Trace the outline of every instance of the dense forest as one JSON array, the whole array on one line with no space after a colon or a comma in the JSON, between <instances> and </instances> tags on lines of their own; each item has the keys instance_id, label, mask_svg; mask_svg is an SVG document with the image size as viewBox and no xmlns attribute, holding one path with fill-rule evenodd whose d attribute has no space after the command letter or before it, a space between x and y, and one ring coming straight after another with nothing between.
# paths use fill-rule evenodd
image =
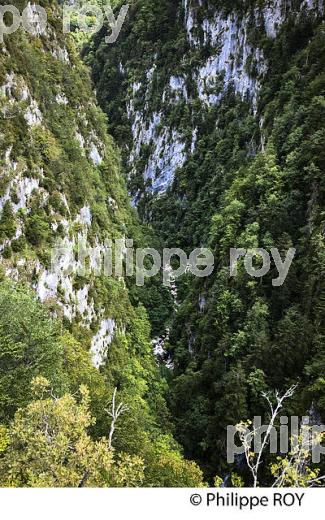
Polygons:
<instances>
[{"instance_id":1,"label":"dense forest","mask_svg":"<svg viewBox=\"0 0 325 520\"><path fill-rule=\"evenodd\" d=\"M0 411L1 433L0 481L2 486L16 487L149 486L197 486L203 483L202 472L196 464L185 460L180 447L173 437L171 416L166 404L167 383L160 374L153 355L148 317L141 302L133 303L123 280L90 274L84 277L74 273L53 276L50 269L52 249L58 237L65 238L76 244L79 234L84 234L91 245L104 243L106 237L115 238L128 234L140 243L145 243L150 232L143 230L128 200L118 149L107 133L105 116L98 107L91 89L89 74L78 55L74 41L62 33L62 17L56 2L48 1L41 3L47 9L49 26L46 31L32 36L21 29L11 37L5 37L0 58L1 92L1 206L0 373ZM126 411L117 421L114 437L108 442L112 424L113 398L116 389L116 408L122 403ZM100 371L93 365L99 356ZM17 2L22 11L27 2ZM110 326L115 334L107 334Z\"/></svg>"},{"instance_id":2,"label":"dense forest","mask_svg":"<svg viewBox=\"0 0 325 520\"><path fill-rule=\"evenodd\" d=\"M84 34L73 17L71 35L63 34L61 2L41 0L48 16L47 27L29 34L21 28L0 42L0 161L0 485L4 487L195 487L212 485L249 486L255 484L243 457L227 463L227 425L247 424L256 416L269 423L269 401L293 388L283 404L282 416L309 416L310 426L325 422L325 217L324 154L325 132L325 38L323 1L314 0L132 0L116 42L106 42L108 24L94 35ZM51 251L59 239L70 241L75 252L81 236L99 250L108 239L132 238L136 247L181 248L189 254L194 248L207 247L214 253L215 268L211 277L197 278L186 272L171 290L163 285L161 273L138 287L133 276L126 278L51 272ZM271 284L277 275L275 263L263 278L252 278L239 261L237 277L229 277L229 253L232 248L278 250L283 259L291 247L297 251L283 286ZM324 462L313 464L307 457L282 474L291 456L265 455L257 484L268 486L280 475L282 485L307 485L325 472ZM28 5L24 0L14 2L21 11ZM113 3L117 13L125 3L119 0Z\"/></svg>"}]
</instances>

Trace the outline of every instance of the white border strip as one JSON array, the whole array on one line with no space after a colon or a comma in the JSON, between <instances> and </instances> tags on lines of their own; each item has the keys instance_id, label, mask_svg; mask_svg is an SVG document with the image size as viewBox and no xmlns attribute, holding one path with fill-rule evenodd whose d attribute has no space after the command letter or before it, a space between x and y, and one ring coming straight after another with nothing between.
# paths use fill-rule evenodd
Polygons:
<instances>
[{"instance_id":1,"label":"white border strip","mask_svg":"<svg viewBox=\"0 0 325 520\"><path fill-rule=\"evenodd\" d=\"M302 519L306 520L307 515L322 511L325 497L324 489L246 489L242 488L212 489L201 489L44 489L0 489L1 517L13 520L50 520L67 519L71 520L110 519L119 520L128 518L146 520L175 520L180 517L186 520L208 518L233 520L250 518L258 520L268 518ZM240 500L244 505L247 501L251 504L260 503L250 509L249 505L239 509ZM198 505L191 505L191 499L193 503L203 501Z\"/></svg>"}]
</instances>

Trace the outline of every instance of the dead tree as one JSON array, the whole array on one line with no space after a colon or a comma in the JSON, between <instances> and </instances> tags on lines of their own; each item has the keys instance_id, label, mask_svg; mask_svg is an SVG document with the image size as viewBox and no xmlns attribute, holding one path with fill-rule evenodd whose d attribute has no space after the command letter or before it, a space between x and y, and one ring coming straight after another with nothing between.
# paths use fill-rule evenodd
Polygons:
<instances>
[{"instance_id":1,"label":"dead tree","mask_svg":"<svg viewBox=\"0 0 325 520\"><path fill-rule=\"evenodd\" d=\"M112 443L113 441L113 436L115 431L116 423L119 418L121 415L129 410L129 408L124 404L122 402L117 405L116 404L116 398L117 388L115 388L114 391L110 410L105 410L112 419L109 435L109 449L113 449Z\"/></svg>"},{"instance_id":2,"label":"dead tree","mask_svg":"<svg viewBox=\"0 0 325 520\"><path fill-rule=\"evenodd\" d=\"M258 433L258 429L248 430L248 423L241 423L236 426L239 437L245 450L245 454L247 465L253 477L253 487L258 487L258 476L259 468L262 462L262 457L270 437L272 430L273 430L275 421L282 407L285 400L292 397L298 385L291 386L281 397L278 391L276 393L276 404L273 406L269 393L263 393L262 395L267 401L270 407L271 417L261 445L261 447L256 457L255 453L251 449L252 442Z\"/></svg>"}]
</instances>

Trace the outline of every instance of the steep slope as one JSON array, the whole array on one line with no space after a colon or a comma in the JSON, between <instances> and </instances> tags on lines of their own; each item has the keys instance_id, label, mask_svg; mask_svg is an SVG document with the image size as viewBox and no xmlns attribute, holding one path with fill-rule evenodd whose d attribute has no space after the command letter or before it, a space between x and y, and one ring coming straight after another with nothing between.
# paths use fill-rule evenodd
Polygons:
<instances>
[{"instance_id":1,"label":"steep slope","mask_svg":"<svg viewBox=\"0 0 325 520\"><path fill-rule=\"evenodd\" d=\"M124 292L117 282L112 280L112 287L103 285L103 280L92 275L96 261L96 249L103 247L105 238L122 237L132 220L120 171L118 154L111 139L107 137L104 118L96 106L90 87L87 71L81 64L75 50L58 29L62 23L53 5L46 30L32 38L23 30L5 39L1 54L2 156L1 198L1 237L2 265L8 275L17 279L30 281L43 302L59 306L68 321L76 320L89 328L105 327L105 319L111 320L109 326L113 329L121 317L115 314L116 302L112 301L115 286L119 294ZM57 238L67 239L75 248L84 236L92 255L89 279L78 277L76 272L66 275L73 260L64 248L57 269L51 270L51 248L55 247ZM104 343L99 347L106 350ZM122 327L121 319L118 328Z\"/></svg>"},{"instance_id":2,"label":"steep slope","mask_svg":"<svg viewBox=\"0 0 325 520\"><path fill-rule=\"evenodd\" d=\"M35 376L45 376L61 396L64 391L77 392L80 385L87 385L90 392L91 411L97 421L88 421L93 439L108 434L112 420L106 411L115 387L128 410L120 420L114 443L117 453L127 453L127 470L132 474L132 465L137 459L145 469L145 475L130 485L165 486L199 485L203 478L196 464L186 462L171 434L172 428L165 401L166 385L155 363L150 340L150 327L145 310L138 300L132 305L125 280L120 276L107 276L103 270L103 254L109 240L132 236L137 244L146 239L129 202L121 168L119 152L107 130L106 118L96 104L87 68L82 64L71 38L62 33L62 15L55 0L40 2L48 14L46 28L36 23L32 34L22 28L4 38L1 48L0 62L1 176L0 200L1 324L0 328L1 386L0 421L8 426L18 407L26 406L32 398L31 383ZM33 6L20 0L15 6L22 12L25 7L33 18ZM19 475L29 470L23 455ZM81 254L86 255L85 269L80 271ZM16 481L10 485L31 485L29 481ZM58 482L45 474L45 482ZM133 481L125 479L124 486ZM34 384L48 384L38 380Z\"/></svg>"},{"instance_id":3,"label":"steep slope","mask_svg":"<svg viewBox=\"0 0 325 520\"><path fill-rule=\"evenodd\" d=\"M290 415L303 415L315 409L324 418L324 280L322 267L324 251L324 186L323 182L324 160L324 42L323 3L316 1L175 2L167 1L134 0L131 5L130 16L117 43L108 49L99 33L89 48L85 59L91 61L100 104L109 116L111 132L124 150L124 161L129 170L129 187L143 219L151 222L167 247L181 247L188 251L198 246L209 245L215 253L216 270L207 280L196 280L187 275L178 284L179 306L166 347L173 354L174 370L170 386L170 399L177 426L177 437L185 448L186 454L200 461L210 477L225 469L226 445L225 426L266 412L261 395L263 391L285 388L298 381L299 385L296 395L286 411ZM276 272L273 264L270 273L259 280L251 279L241 265L236 279L229 277L229 253L232 248L277 248L284 257L291 246L297 250L296 257L283 287L272 287Z\"/></svg>"},{"instance_id":4,"label":"steep slope","mask_svg":"<svg viewBox=\"0 0 325 520\"><path fill-rule=\"evenodd\" d=\"M268 68L268 58L274 39L284 24L300 24L302 33L305 25L321 19L322 5L318 2L241 2L230 7L228 2L163 2L133 1L130 6L130 15L115 46L106 46L99 35L95 38L96 58L93 64L93 76L98 87L98 97L108 114L112 132L127 154L133 194L139 199L146 196L145 192L161 194L172 184L177 168L181 168L197 148L199 125L206 120L209 112L226 97L229 92L236 93L244 101L248 101L255 114L257 110L257 96Z\"/></svg>"}]
</instances>

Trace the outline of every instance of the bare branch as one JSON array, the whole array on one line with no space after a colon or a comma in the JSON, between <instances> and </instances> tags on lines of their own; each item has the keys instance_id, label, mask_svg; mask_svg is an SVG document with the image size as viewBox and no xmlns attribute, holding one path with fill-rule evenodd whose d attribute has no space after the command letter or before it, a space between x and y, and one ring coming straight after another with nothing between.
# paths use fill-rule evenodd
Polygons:
<instances>
[{"instance_id":1,"label":"bare branch","mask_svg":"<svg viewBox=\"0 0 325 520\"><path fill-rule=\"evenodd\" d=\"M262 462L262 457L270 437L272 430L273 430L275 421L282 407L285 400L293 396L298 384L292 386L281 396L278 390L275 391L276 402L275 406L271 399L271 394L263 391L262 395L268 403L271 411L270 420L266 431L263 440L261 447L257 455L256 461L254 463L255 453L251 453L251 444L253 440L258 432L258 429L249 430L242 424L237 426L237 430L241 441L245 451L245 455L247 463L253 477L254 487L258 487L258 476L259 468Z\"/></svg>"},{"instance_id":2,"label":"bare branch","mask_svg":"<svg viewBox=\"0 0 325 520\"><path fill-rule=\"evenodd\" d=\"M116 423L120 416L129 410L129 408L123 402L119 403L116 408L116 398L117 388L115 388L113 394L111 406L110 410L105 410L112 419L109 435L109 449L113 449L112 443L113 441L113 436L115 431Z\"/></svg>"}]
</instances>

